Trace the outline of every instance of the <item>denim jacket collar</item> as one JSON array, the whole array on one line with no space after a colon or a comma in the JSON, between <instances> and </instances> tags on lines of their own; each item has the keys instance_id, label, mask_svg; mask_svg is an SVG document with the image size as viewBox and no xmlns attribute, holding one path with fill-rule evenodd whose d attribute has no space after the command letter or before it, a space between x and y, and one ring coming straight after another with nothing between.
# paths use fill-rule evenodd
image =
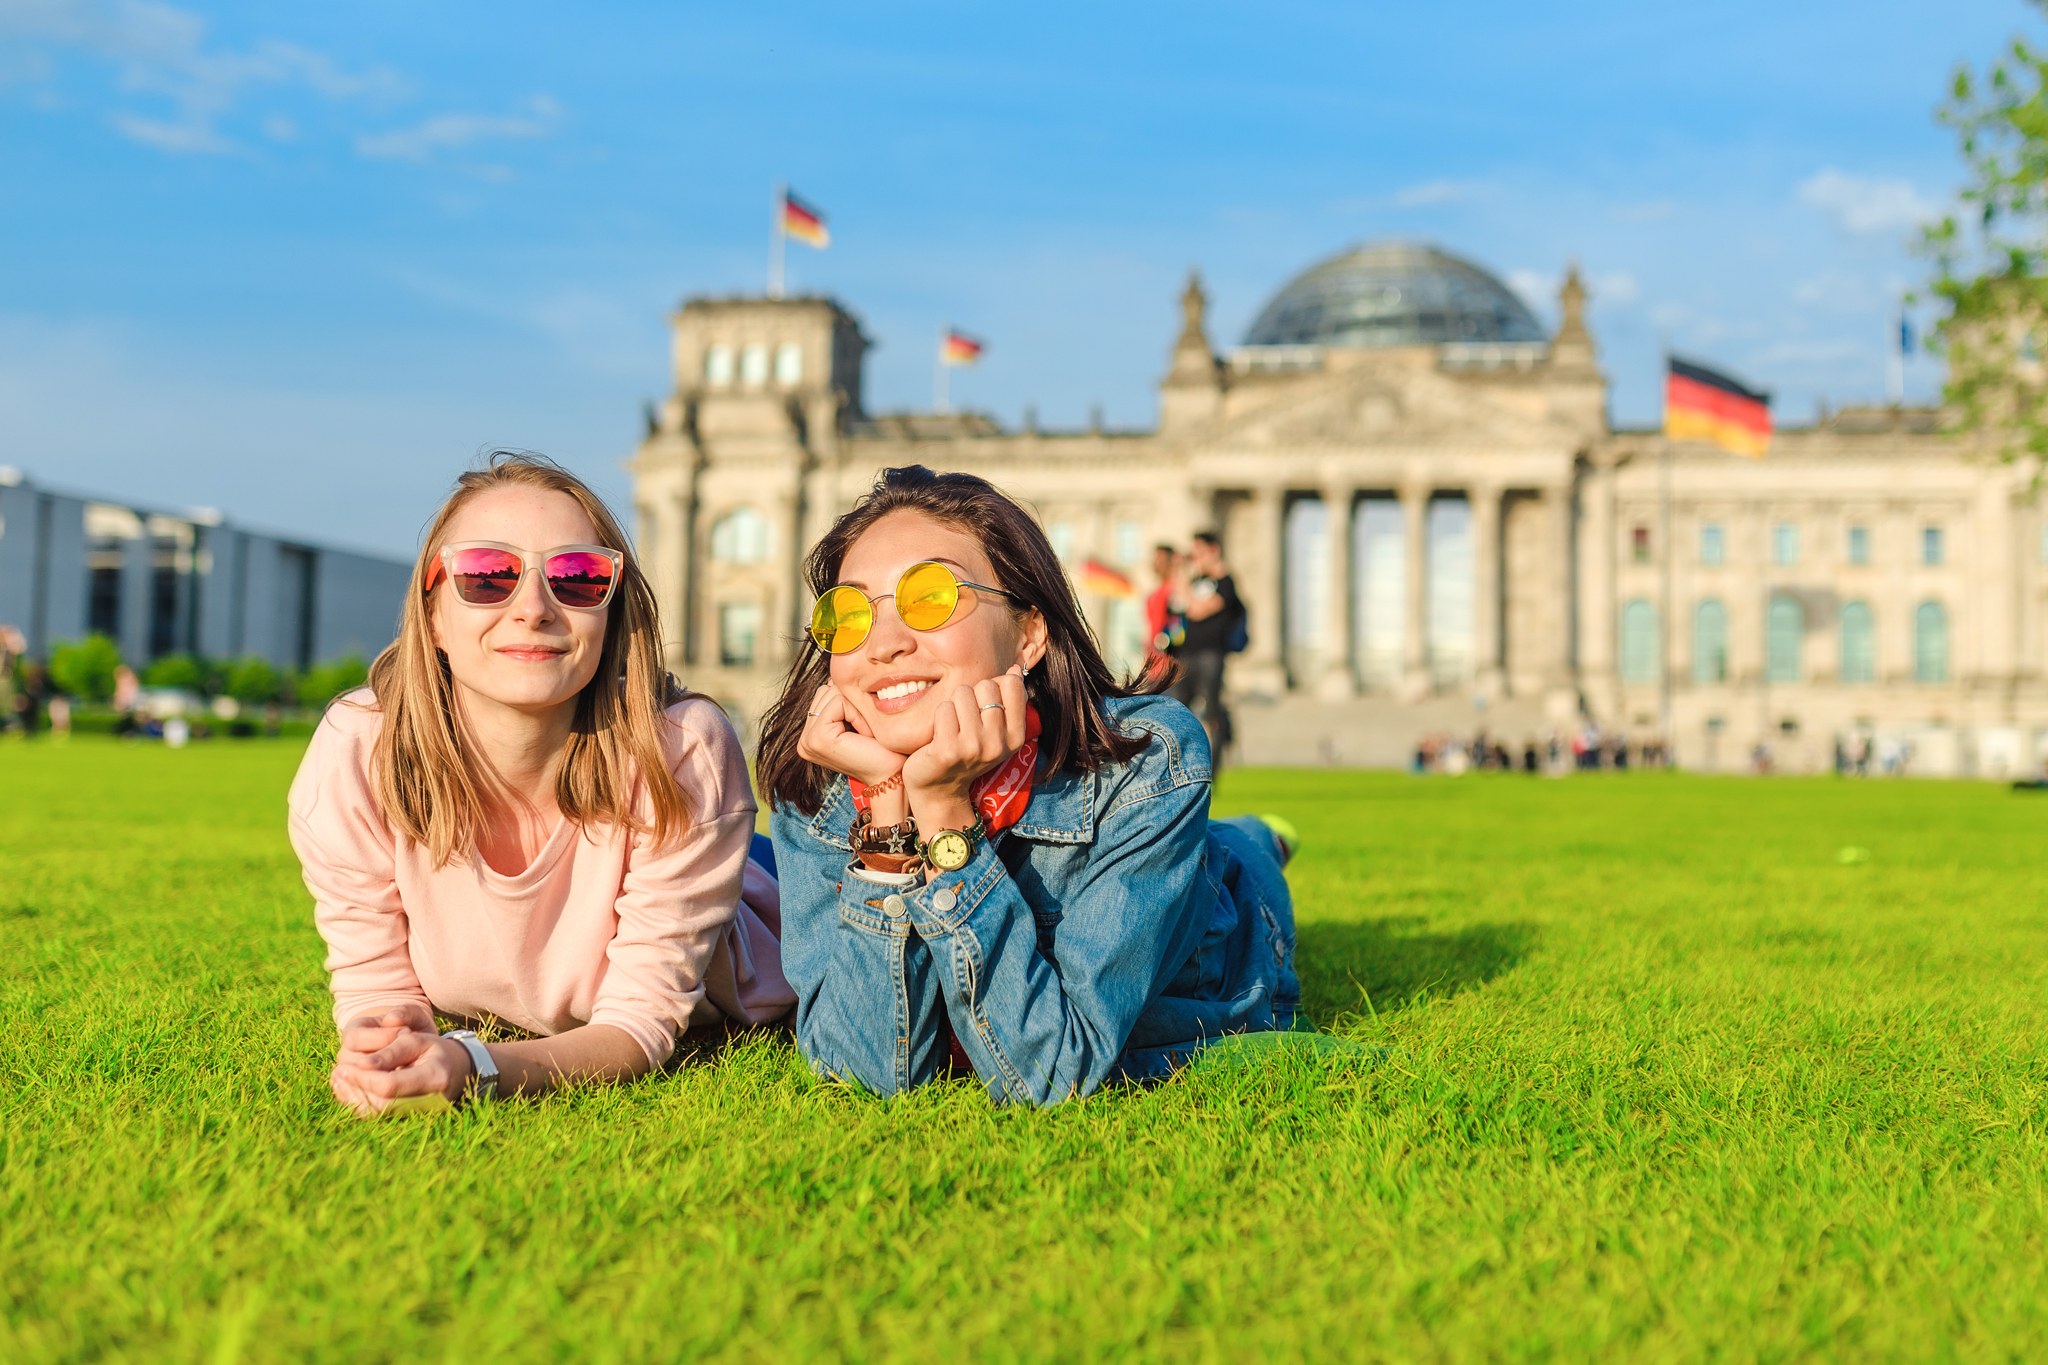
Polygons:
<instances>
[{"instance_id":1,"label":"denim jacket collar","mask_svg":"<svg viewBox=\"0 0 2048 1365\"><path fill-rule=\"evenodd\" d=\"M1094 842L1098 785L1096 773L1081 772L1036 778L1028 807L1013 829L1019 836L1038 842L1080 845ZM838 848L851 850L847 836L855 813L847 778L835 775L817 814L810 822L810 831L818 840Z\"/></svg>"}]
</instances>

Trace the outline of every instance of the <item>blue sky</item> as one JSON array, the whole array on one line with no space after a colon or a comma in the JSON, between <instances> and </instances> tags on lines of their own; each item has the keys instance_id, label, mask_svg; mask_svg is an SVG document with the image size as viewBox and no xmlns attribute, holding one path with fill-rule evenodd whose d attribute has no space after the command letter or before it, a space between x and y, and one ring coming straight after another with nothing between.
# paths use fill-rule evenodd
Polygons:
<instances>
[{"instance_id":1,"label":"blue sky","mask_svg":"<svg viewBox=\"0 0 2048 1365\"><path fill-rule=\"evenodd\" d=\"M51 484L172 506L215 505L237 521L403 554L450 479L480 448L511 444L555 454L623 505L642 403L667 387L665 315L683 295L758 290L765 280L771 184L784 177L831 218L830 251L791 250L792 287L837 294L874 335L869 408L929 405L935 333L955 323L989 340L983 365L955 376L954 404L1078 426L1099 403L1112 424L1149 426L1185 271L1199 265L1213 293L1212 338L1228 347L1288 276L1353 242L1384 237L1431 240L1496 270L1548 314L1565 263L1582 264L1619 423L1657 420L1660 337L1775 391L1780 422L1806 421L1816 404L1880 398L1893 307L1925 270L1906 248L1915 222L1950 201L1959 175L1952 136L1931 118L1952 71L2043 25L2020 3L1725 3L1707 10L1630 4L866 5L176 4L139 0L0 0L0 250L0 460ZM1939 371L1923 360L1908 371L1911 396L1934 394Z\"/></svg>"}]
</instances>

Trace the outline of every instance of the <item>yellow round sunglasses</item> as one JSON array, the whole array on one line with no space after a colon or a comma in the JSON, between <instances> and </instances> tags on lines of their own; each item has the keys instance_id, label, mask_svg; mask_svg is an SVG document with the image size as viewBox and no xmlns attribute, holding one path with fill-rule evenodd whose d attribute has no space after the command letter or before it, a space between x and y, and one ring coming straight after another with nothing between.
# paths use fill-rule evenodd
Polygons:
<instances>
[{"instance_id":1,"label":"yellow round sunglasses","mask_svg":"<svg viewBox=\"0 0 2048 1365\"><path fill-rule=\"evenodd\" d=\"M827 653L842 654L858 648L872 632L876 603L884 597L893 597L899 618L910 628L924 633L941 628L952 618L959 605L961 589L966 588L1017 602L1017 596L996 588L959 579L948 566L936 561L921 561L906 568L892 592L870 597L859 588L846 584L835 585L819 597L813 611L809 633L814 642Z\"/></svg>"}]
</instances>

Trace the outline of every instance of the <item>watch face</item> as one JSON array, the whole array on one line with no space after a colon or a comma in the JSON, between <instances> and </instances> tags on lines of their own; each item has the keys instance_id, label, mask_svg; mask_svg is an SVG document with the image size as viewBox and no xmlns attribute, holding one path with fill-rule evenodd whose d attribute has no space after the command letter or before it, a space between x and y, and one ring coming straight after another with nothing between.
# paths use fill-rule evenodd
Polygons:
<instances>
[{"instance_id":1,"label":"watch face","mask_svg":"<svg viewBox=\"0 0 2048 1365\"><path fill-rule=\"evenodd\" d=\"M971 856L971 847L965 836L957 831L948 830L940 832L931 842L929 858L933 865L941 870L949 871L964 866Z\"/></svg>"}]
</instances>

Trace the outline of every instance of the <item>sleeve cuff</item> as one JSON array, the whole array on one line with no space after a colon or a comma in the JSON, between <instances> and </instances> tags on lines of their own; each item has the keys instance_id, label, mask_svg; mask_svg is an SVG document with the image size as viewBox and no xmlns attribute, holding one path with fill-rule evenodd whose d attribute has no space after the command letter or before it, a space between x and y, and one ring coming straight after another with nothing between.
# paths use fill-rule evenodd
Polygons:
<instances>
[{"instance_id":1,"label":"sleeve cuff","mask_svg":"<svg viewBox=\"0 0 2048 1365\"><path fill-rule=\"evenodd\" d=\"M914 888L922 884L924 878L918 873L894 873L868 868L856 859L846 867L847 875L872 884L898 889Z\"/></svg>"}]
</instances>

